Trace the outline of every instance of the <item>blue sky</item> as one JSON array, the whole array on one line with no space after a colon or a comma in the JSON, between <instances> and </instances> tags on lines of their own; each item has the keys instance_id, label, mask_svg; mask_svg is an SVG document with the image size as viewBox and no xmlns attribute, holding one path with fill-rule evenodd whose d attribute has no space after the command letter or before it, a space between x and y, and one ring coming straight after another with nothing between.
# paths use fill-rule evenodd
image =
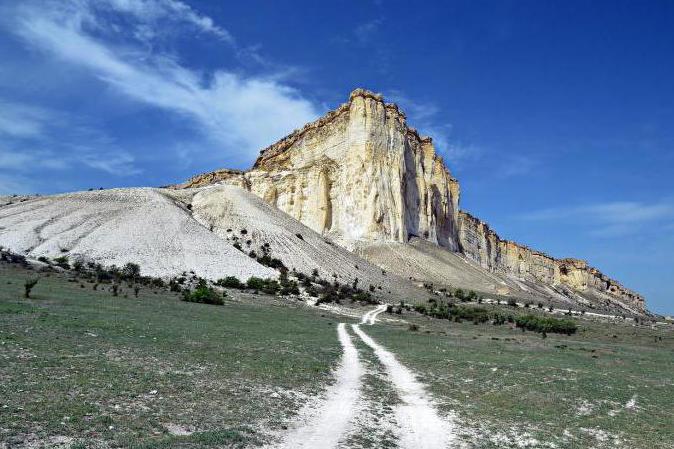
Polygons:
<instances>
[{"instance_id":1,"label":"blue sky","mask_svg":"<svg viewBox=\"0 0 674 449\"><path fill-rule=\"evenodd\" d=\"M367 87L402 105L412 125L432 136L462 188L461 207L489 222L501 235L560 257L581 257L646 296L652 311L674 313L674 44L674 2L484 1L410 3L393 1L353 2L231 2L196 0L0 1L0 193L57 192L102 187L169 184L218 167L247 168L261 148L345 101L353 87Z\"/></svg>"}]
</instances>

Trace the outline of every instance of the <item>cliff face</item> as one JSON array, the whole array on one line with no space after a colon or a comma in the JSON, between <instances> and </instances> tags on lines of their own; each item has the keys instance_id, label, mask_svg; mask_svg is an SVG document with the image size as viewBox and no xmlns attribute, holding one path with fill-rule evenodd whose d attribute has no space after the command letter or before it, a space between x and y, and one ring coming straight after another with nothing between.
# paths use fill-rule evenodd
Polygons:
<instances>
[{"instance_id":1,"label":"cliff face","mask_svg":"<svg viewBox=\"0 0 674 449\"><path fill-rule=\"evenodd\" d=\"M559 260L511 241L503 240L483 222L458 208L459 186L435 151L431 138L419 136L416 130L408 126L405 115L396 105L385 103L380 95L357 88L351 95L348 102L262 151L250 171L223 170L196 176L177 188L197 187L217 183L234 184L249 190L317 232L329 236L347 248L363 242L408 242L410 238L417 237L463 255L487 270L541 283L546 286L568 288L580 293L591 291L603 299L616 300L631 308L644 309L644 299L581 261L570 259Z\"/></svg>"},{"instance_id":2,"label":"cliff face","mask_svg":"<svg viewBox=\"0 0 674 449\"><path fill-rule=\"evenodd\" d=\"M501 239L487 224L462 210L459 214L459 238L462 253L468 258L491 271L515 275L521 278L536 281L552 287L567 287L581 293L591 291L611 300L621 302L627 306L642 311L646 309L643 297L623 286L581 260L568 258L564 259L557 259L514 242Z\"/></svg>"},{"instance_id":3,"label":"cliff face","mask_svg":"<svg viewBox=\"0 0 674 449\"><path fill-rule=\"evenodd\" d=\"M407 126L405 115L394 105L384 103L382 97L363 90L355 90L347 103L264 150L249 172L242 174L227 170L195 177L180 187L193 187L218 182L246 184L251 191L316 231L328 235L347 246L356 241L379 240L405 242L412 236L419 236L451 250L459 250L457 226L459 186L435 151L431 138L420 137L415 130Z\"/></svg>"}]
</instances>

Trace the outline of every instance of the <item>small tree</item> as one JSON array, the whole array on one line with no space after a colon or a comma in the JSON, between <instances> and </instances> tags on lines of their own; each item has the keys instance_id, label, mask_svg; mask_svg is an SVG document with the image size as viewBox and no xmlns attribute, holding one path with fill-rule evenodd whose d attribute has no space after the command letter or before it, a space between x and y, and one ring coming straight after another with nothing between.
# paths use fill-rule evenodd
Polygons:
<instances>
[{"instance_id":1,"label":"small tree","mask_svg":"<svg viewBox=\"0 0 674 449\"><path fill-rule=\"evenodd\" d=\"M135 285L134 288L134 294L137 299L139 294L140 289L141 288L137 285Z\"/></svg>"},{"instance_id":2,"label":"small tree","mask_svg":"<svg viewBox=\"0 0 674 449\"><path fill-rule=\"evenodd\" d=\"M112 290L113 296L118 296L119 286L118 284L113 284L112 286Z\"/></svg>"},{"instance_id":3,"label":"small tree","mask_svg":"<svg viewBox=\"0 0 674 449\"><path fill-rule=\"evenodd\" d=\"M67 256L61 256L53 259L54 263L58 266L64 269L70 269L70 265Z\"/></svg>"},{"instance_id":4,"label":"small tree","mask_svg":"<svg viewBox=\"0 0 674 449\"><path fill-rule=\"evenodd\" d=\"M25 288L24 293L24 297L26 298L30 298L30 295L31 291L39 281L39 277L34 279L30 279L25 281L24 288Z\"/></svg>"},{"instance_id":5,"label":"small tree","mask_svg":"<svg viewBox=\"0 0 674 449\"><path fill-rule=\"evenodd\" d=\"M135 280L140 277L141 271L140 266L137 264L129 262L129 263L125 264L122 270L122 276L126 279L131 280Z\"/></svg>"}]
</instances>

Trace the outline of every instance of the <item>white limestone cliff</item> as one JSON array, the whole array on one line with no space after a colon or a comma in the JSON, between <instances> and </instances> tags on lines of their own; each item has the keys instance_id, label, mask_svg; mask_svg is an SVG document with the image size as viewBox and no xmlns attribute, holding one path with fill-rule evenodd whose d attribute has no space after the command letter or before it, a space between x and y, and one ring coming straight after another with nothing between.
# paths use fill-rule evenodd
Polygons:
<instances>
[{"instance_id":1,"label":"white limestone cliff","mask_svg":"<svg viewBox=\"0 0 674 449\"><path fill-rule=\"evenodd\" d=\"M645 308L643 298L585 263L574 259L557 259L514 242L503 240L482 221L459 209L459 185L436 152L430 137L423 137L407 124L405 114L394 104L385 103L382 96L362 89L355 89L346 103L263 150L250 171L223 170L196 176L176 188L198 187L217 183L234 184L249 190L317 232L327 236L349 249L361 248L369 242L394 242L405 244L412 238L422 239L459 254L488 271L537 282L548 287L591 293L602 300L619 302L640 310Z\"/></svg>"}]
</instances>

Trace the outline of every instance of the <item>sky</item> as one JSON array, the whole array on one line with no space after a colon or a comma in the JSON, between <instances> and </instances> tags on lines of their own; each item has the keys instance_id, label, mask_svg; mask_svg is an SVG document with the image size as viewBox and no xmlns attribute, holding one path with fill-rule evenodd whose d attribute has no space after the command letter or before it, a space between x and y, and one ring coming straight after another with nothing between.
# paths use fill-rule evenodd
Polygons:
<instances>
[{"instance_id":1,"label":"sky","mask_svg":"<svg viewBox=\"0 0 674 449\"><path fill-rule=\"evenodd\" d=\"M650 310L674 315L674 8L672 1L470 1L448 2L349 1L325 2L305 1L107 0L0 0L0 193L53 193L102 187L167 185L216 168L248 168L261 149L347 100L350 91L360 86L380 93L403 108L410 124L431 137L461 187L461 207L489 223L502 237L515 240L558 257L580 257L645 296Z\"/></svg>"}]
</instances>

